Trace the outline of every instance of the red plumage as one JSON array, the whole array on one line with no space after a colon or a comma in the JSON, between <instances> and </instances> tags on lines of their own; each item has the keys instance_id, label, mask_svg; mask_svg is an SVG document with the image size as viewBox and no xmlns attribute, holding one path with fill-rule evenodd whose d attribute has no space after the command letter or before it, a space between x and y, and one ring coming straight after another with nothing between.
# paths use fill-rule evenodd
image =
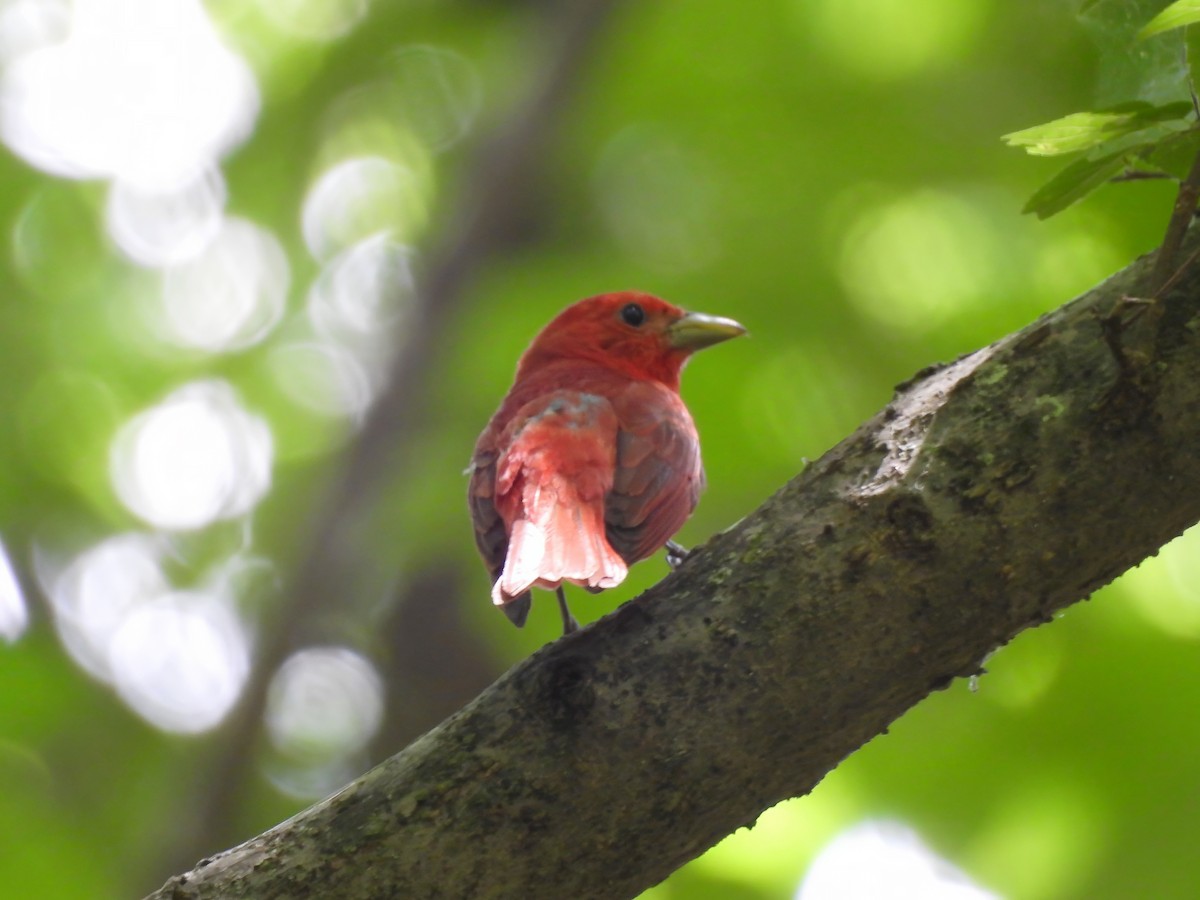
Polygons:
<instances>
[{"instance_id":1,"label":"red plumage","mask_svg":"<svg viewBox=\"0 0 1200 900\"><path fill-rule=\"evenodd\" d=\"M694 511L704 480L695 425L679 394L679 374L691 352L745 332L732 320L686 312L648 293L623 292L588 298L565 309L541 331L519 361L514 384L478 440L470 468L469 502L478 546L494 582L492 598L519 627L525 622L532 587L558 591L566 632L574 629L560 587L567 581L594 591L618 585L631 565L661 548Z\"/></svg>"}]
</instances>

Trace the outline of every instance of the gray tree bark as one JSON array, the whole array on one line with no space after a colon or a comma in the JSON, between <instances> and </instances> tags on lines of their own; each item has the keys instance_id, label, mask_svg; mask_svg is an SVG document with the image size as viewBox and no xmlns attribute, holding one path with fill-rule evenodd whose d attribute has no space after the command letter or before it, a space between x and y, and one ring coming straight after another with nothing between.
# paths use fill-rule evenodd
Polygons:
<instances>
[{"instance_id":1,"label":"gray tree bark","mask_svg":"<svg viewBox=\"0 0 1200 900\"><path fill-rule=\"evenodd\" d=\"M1200 518L1200 268L1189 268L1158 303L1136 300L1153 258L1144 258L1089 293L1024 329L957 361L919 372L884 409L730 530L715 537L661 583L589 628L552 643L506 674L467 707L337 794L273 829L170 880L154 898L622 898L634 896L782 799L804 794L844 758L929 693L977 670L990 651L1116 577Z\"/></svg>"}]
</instances>

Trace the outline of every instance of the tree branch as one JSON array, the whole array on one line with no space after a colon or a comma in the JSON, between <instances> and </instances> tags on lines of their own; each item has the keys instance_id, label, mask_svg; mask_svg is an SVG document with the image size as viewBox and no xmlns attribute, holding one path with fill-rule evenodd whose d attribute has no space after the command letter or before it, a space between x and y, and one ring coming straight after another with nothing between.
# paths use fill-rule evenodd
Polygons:
<instances>
[{"instance_id":1,"label":"tree branch","mask_svg":"<svg viewBox=\"0 0 1200 900\"><path fill-rule=\"evenodd\" d=\"M974 672L993 649L1111 580L1200 518L1200 317L1200 276L1191 267L1162 301L1163 315L1135 317L1115 332L1108 312L1147 278L1152 261L1145 257L1084 297L982 350L917 375L882 411L728 532L718 535L661 583L592 626L549 645L500 679L466 708L345 789L289 821L169 881L155 898L336 897L617 898L633 896L782 799L807 793L842 759L931 692ZM1123 352L1125 337L1135 340L1139 352Z\"/></svg>"}]
</instances>

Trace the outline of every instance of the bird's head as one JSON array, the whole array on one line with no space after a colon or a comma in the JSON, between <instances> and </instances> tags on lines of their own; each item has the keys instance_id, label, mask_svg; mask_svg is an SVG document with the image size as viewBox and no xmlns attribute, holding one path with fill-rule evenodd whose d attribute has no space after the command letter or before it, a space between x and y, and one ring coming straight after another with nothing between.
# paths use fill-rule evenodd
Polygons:
<instances>
[{"instance_id":1,"label":"bird's head","mask_svg":"<svg viewBox=\"0 0 1200 900\"><path fill-rule=\"evenodd\" d=\"M582 300L566 308L540 332L523 356L518 371L518 377L535 368L560 359L591 361L616 369L636 378L652 378L678 390L680 371L692 352L746 333L745 328L732 319L689 312L650 294L627 291L600 295Z\"/></svg>"}]
</instances>

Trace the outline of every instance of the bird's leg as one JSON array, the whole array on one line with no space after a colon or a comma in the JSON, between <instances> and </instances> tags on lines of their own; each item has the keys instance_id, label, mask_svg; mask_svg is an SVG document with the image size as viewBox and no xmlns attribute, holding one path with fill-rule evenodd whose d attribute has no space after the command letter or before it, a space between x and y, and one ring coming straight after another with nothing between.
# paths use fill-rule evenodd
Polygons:
<instances>
[{"instance_id":1,"label":"bird's leg","mask_svg":"<svg viewBox=\"0 0 1200 900\"><path fill-rule=\"evenodd\" d=\"M669 566L674 569L681 565L688 557L691 551L676 542L672 540L668 540L665 545L666 553L666 560Z\"/></svg>"},{"instance_id":2,"label":"bird's leg","mask_svg":"<svg viewBox=\"0 0 1200 900\"><path fill-rule=\"evenodd\" d=\"M562 617L564 635L570 634L578 630L580 626L569 611L567 604L563 587L561 585L556 588L556 595L560 612Z\"/></svg>"}]
</instances>

